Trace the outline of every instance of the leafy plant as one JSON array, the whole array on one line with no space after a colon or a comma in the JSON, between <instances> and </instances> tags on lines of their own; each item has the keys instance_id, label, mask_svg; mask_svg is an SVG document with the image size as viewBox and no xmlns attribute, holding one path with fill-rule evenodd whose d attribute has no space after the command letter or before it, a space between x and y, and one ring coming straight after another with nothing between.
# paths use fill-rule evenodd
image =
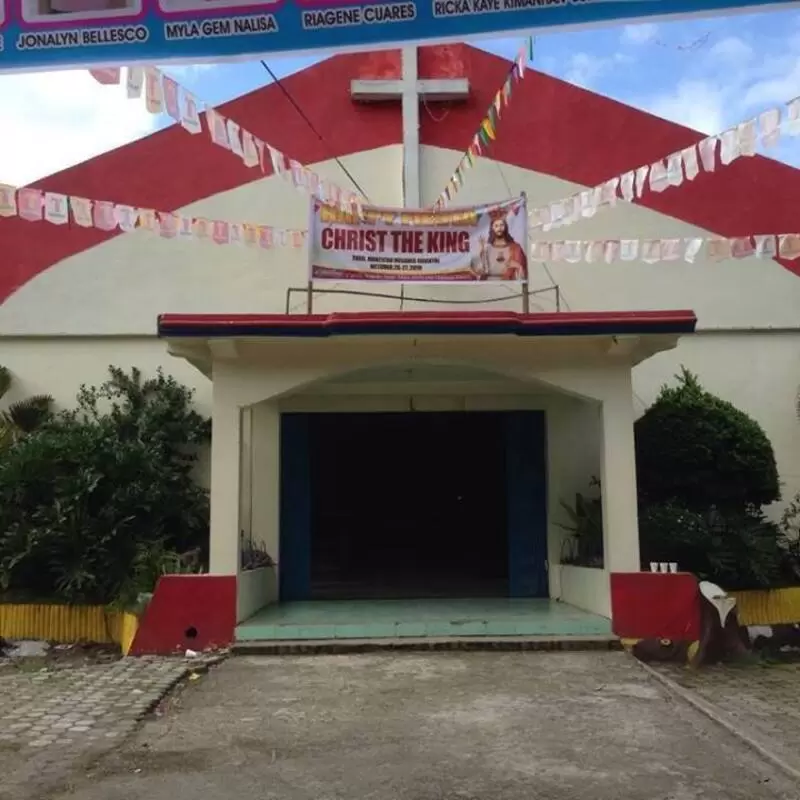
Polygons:
<instances>
[{"instance_id":1,"label":"leafy plant","mask_svg":"<svg viewBox=\"0 0 800 800\"><path fill-rule=\"evenodd\" d=\"M192 392L159 372L155 378L144 380L137 369L127 373L112 366L109 380L100 387L82 387L75 410L58 414L36 432L16 441L0 460L0 588L68 602L110 603L129 594L132 580L139 590L158 570L142 567L149 557L161 562L185 551L208 546L208 496L192 479L198 447L210 438L210 424L191 408Z\"/></svg>"},{"instance_id":2,"label":"leafy plant","mask_svg":"<svg viewBox=\"0 0 800 800\"><path fill-rule=\"evenodd\" d=\"M123 609L137 608L143 596L152 592L159 578L168 574L195 574L200 571L199 565L187 554L180 554L170 548L162 541L150 543L138 543L126 576L119 588L116 597L111 605Z\"/></svg>"},{"instance_id":3,"label":"leafy plant","mask_svg":"<svg viewBox=\"0 0 800 800\"><path fill-rule=\"evenodd\" d=\"M240 554L241 569L245 571L275 566L275 562L269 553L264 542L256 542L252 536L246 537L243 531L241 535Z\"/></svg>"},{"instance_id":4,"label":"leafy plant","mask_svg":"<svg viewBox=\"0 0 800 800\"><path fill-rule=\"evenodd\" d=\"M649 503L675 503L703 514L711 508L741 511L771 503L780 498L779 480L774 453L770 441L758 423L728 402L705 391L694 374L683 368L674 387L664 386L653 404L635 424L637 475L640 500Z\"/></svg>"},{"instance_id":5,"label":"leafy plant","mask_svg":"<svg viewBox=\"0 0 800 800\"><path fill-rule=\"evenodd\" d=\"M51 416L51 411L53 400L51 396L42 394L29 397L11 404L0 414L0 451L10 446L17 440L41 427ZM13 384L12 373L5 367L0 365L0 401L7 394Z\"/></svg>"},{"instance_id":6,"label":"leafy plant","mask_svg":"<svg viewBox=\"0 0 800 800\"><path fill-rule=\"evenodd\" d=\"M681 570L692 572L703 580L710 580L728 589L765 588L782 583L781 559L783 555L780 532L776 524L767 519L760 511L728 512L724 514L714 510L701 513L674 502L648 504L640 508L639 523L642 569L649 569L649 562L676 562Z\"/></svg>"},{"instance_id":7,"label":"leafy plant","mask_svg":"<svg viewBox=\"0 0 800 800\"><path fill-rule=\"evenodd\" d=\"M561 505L570 519L570 525L558 525L563 529L569 532L570 536L562 543L561 563L580 566L603 567L603 533L601 496L586 497L580 493L576 493L574 507L561 500ZM599 487L599 481L593 479L591 486Z\"/></svg>"}]
</instances>

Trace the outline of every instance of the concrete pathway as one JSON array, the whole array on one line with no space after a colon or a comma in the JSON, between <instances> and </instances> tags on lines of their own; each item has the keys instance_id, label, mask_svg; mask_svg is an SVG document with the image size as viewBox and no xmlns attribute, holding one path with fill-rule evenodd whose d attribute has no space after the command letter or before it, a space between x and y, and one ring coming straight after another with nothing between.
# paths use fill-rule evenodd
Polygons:
<instances>
[{"instance_id":1,"label":"concrete pathway","mask_svg":"<svg viewBox=\"0 0 800 800\"><path fill-rule=\"evenodd\" d=\"M180 659L124 659L104 664L42 668L38 661L4 662L0 678L0 798L49 797L49 792L60 786L78 769L112 749L133 732L139 721L178 680L201 663Z\"/></svg>"},{"instance_id":2,"label":"concrete pathway","mask_svg":"<svg viewBox=\"0 0 800 800\"><path fill-rule=\"evenodd\" d=\"M654 670L689 693L689 698L729 728L736 731L777 760L788 767L787 772L794 773L800 783L800 663L778 663L756 662L751 664L716 666L697 671L670 665L655 665Z\"/></svg>"},{"instance_id":3,"label":"concrete pathway","mask_svg":"<svg viewBox=\"0 0 800 800\"><path fill-rule=\"evenodd\" d=\"M292 657L242 657L230 659L185 689L162 717L148 720L125 745L91 765L82 765L57 793L46 795L54 800L168 800L183 798L262 800L580 800L798 800L799 788L739 741L675 697L624 653L457 653Z\"/></svg>"}]
</instances>

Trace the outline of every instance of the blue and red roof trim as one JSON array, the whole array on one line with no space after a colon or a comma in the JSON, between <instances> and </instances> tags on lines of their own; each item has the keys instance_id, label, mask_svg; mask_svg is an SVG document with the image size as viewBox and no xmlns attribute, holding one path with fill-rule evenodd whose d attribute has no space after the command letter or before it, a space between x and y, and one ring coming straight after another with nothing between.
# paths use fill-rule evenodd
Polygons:
<instances>
[{"instance_id":1,"label":"blue and red roof trim","mask_svg":"<svg viewBox=\"0 0 800 800\"><path fill-rule=\"evenodd\" d=\"M306 315L214 314L161 314L158 319L158 335L163 338L323 338L335 336L374 335L512 335L524 337L679 334L693 333L698 322L692 310L595 312L570 312L527 314L512 312L371 312Z\"/></svg>"}]
</instances>

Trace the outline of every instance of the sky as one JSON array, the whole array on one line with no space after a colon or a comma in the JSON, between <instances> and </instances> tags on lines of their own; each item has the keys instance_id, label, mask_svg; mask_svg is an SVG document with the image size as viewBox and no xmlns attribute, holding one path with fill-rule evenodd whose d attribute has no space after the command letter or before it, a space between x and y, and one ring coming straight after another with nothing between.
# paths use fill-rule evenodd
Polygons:
<instances>
[{"instance_id":1,"label":"sky","mask_svg":"<svg viewBox=\"0 0 800 800\"><path fill-rule=\"evenodd\" d=\"M604 95L706 133L715 133L800 95L800 10L610 27L599 29L536 34L533 67ZM123 88L100 86L84 71L58 72L0 76L0 183L22 185L124 144L167 124L167 120L147 114L143 101L126 100ZM164 68L200 99L213 105L241 95L271 81L258 61ZM325 57L312 58L266 58L268 65L281 78ZM519 48L520 39L478 39L471 44L511 58ZM774 156L796 167L800 166L800 146L786 139Z\"/></svg>"}]
</instances>

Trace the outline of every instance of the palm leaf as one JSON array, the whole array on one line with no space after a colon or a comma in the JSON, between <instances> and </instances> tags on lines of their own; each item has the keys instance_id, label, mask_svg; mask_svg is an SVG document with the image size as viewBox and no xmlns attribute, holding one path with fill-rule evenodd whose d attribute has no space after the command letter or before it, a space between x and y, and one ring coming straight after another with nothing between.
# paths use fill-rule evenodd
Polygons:
<instances>
[{"instance_id":1,"label":"palm leaf","mask_svg":"<svg viewBox=\"0 0 800 800\"><path fill-rule=\"evenodd\" d=\"M29 433L40 427L50 416L53 399L50 395L35 395L10 405L7 412L7 418L15 428L24 433Z\"/></svg>"},{"instance_id":2,"label":"palm leaf","mask_svg":"<svg viewBox=\"0 0 800 800\"><path fill-rule=\"evenodd\" d=\"M0 366L0 399L8 392L12 382L12 378L10 370L4 366Z\"/></svg>"}]
</instances>

